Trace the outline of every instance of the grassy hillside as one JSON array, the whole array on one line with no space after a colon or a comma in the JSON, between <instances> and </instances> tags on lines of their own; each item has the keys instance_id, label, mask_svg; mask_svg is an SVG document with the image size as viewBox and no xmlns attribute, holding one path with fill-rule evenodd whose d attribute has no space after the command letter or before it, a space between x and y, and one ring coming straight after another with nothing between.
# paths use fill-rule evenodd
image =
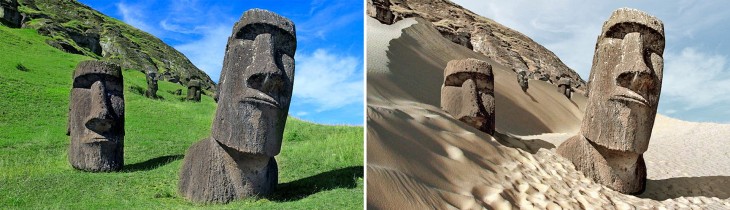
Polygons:
<instances>
[{"instance_id":1,"label":"grassy hillside","mask_svg":"<svg viewBox=\"0 0 730 210\"><path fill-rule=\"evenodd\" d=\"M216 105L210 97L204 95L201 103L181 101L181 97L167 92L182 89L185 96L186 88L175 84L160 80L158 93L164 100L150 100L136 92L146 87L144 75L137 70L123 70L126 108L125 165L123 171L111 173L88 173L72 169L67 160L69 137L65 135L72 72L78 62L92 58L63 52L46 44L45 38L32 29L11 29L0 25L0 209L30 209L47 208L56 209L145 208L154 209L206 208L317 209L361 209L363 205L363 127L328 126L309 123L292 118L288 119L282 151L276 158L279 164L279 184L275 193L265 199L236 201L225 205L203 206L187 202L177 194L178 172L186 149L192 144L209 135Z\"/></svg>"}]
</instances>

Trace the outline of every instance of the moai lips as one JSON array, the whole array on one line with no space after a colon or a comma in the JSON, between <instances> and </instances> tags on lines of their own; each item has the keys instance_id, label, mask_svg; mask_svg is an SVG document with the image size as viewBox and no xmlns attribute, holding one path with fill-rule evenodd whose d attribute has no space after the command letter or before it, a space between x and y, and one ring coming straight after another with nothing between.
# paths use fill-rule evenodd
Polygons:
<instances>
[{"instance_id":1,"label":"moai lips","mask_svg":"<svg viewBox=\"0 0 730 210\"><path fill-rule=\"evenodd\" d=\"M123 81L120 67L114 64L100 61L84 61L79 63L74 73L72 91L71 89L68 129L67 133L71 138L68 154L70 163L74 168L87 171L113 171L120 170L123 165L124 115Z\"/></svg>"},{"instance_id":2,"label":"moai lips","mask_svg":"<svg viewBox=\"0 0 730 210\"><path fill-rule=\"evenodd\" d=\"M213 123L211 136L192 146L186 154L180 176L179 191L185 198L197 202L211 202L226 203L236 199L267 194L273 191L277 183L278 171L274 156L279 154L292 93L294 72L294 53L296 49L296 39L294 25L290 20L265 10L254 9L246 12L234 28L228 43L219 85L216 94L218 105Z\"/></svg>"},{"instance_id":3,"label":"moai lips","mask_svg":"<svg viewBox=\"0 0 730 210\"><path fill-rule=\"evenodd\" d=\"M494 79L491 66L486 62L471 58L462 60L453 60L448 63L444 73L445 77L441 92L441 108L450 114L455 118L491 135L494 135L495 123L495 116L494 112L495 108L494 95Z\"/></svg>"},{"instance_id":4,"label":"moai lips","mask_svg":"<svg viewBox=\"0 0 730 210\"><path fill-rule=\"evenodd\" d=\"M638 10L623 8L614 11L609 20L604 23L602 33L599 37L589 82L589 97L584 118L581 125L580 135L571 138L559 146L557 152L570 160L587 176L619 192L634 194L642 192L645 188L646 176L646 168L642 155L647 149L657 110L663 72L664 31L662 22L656 18Z\"/></svg>"}]
</instances>

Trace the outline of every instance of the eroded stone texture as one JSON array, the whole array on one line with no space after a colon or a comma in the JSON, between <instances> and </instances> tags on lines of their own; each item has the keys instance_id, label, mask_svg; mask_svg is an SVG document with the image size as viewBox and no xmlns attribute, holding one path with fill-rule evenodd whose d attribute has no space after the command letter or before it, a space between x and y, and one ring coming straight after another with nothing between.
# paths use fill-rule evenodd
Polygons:
<instances>
[{"instance_id":1,"label":"eroded stone texture","mask_svg":"<svg viewBox=\"0 0 730 210\"><path fill-rule=\"evenodd\" d=\"M149 98L156 99L157 97L156 93L158 89L158 80L157 73L153 71L149 71L146 77L146 79L148 87L145 93L145 96Z\"/></svg>"},{"instance_id":2,"label":"eroded stone texture","mask_svg":"<svg viewBox=\"0 0 730 210\"><path fill-rule=\"evenodd\" d=\"M571 98L571 95L573 91L571 84L571 79L566 75L561 77L560 77L557 82L558 88L558 92L559 92L564 95L569 99Z\"/></svg>"},{"instance_id":3,"label":"eroded stone texture","mask_svg":"<svg viewBox=\"0 0 730 210\"><path fill-rule=\"evenodd\" d=\"M664 31L662 22L656 18L638 10L623 8L613 12L609 20L605 22L596 47L590 79L590 90L585 115L582 122L580 134L562 143L556 152L572 161L586 176L619 192L634 194L642 192L645 188L646 170L642 155L647 149L657 109L663 72Z\"/></svg>"},{"instance_id":4,"label":"eroded stone texture","mask_svg":"<svg viewBox=\"0 0 730 210\"><path fill-rule=\"evenodd\" d=\"M526 92L529 87L527 71L523 69L518 69L520 70L516 70L517 74L518 83L523 91L524 92Z\"/></svg>"},{"instance_id":5,"label":"eroded stone texture","mask_svg":"<svg viewBox=\"0 0 730 210\"><path fill-rule=\"evenodd\" d=\"M234 27L232 34L229 38L219 85L216 91L218 106L212 128L211 136L192 146L187 152L180 175L179 191L186 198L195 202L218 202L223 203L246 197L264 195L273 191L276 185L278 173L274 156L280 153L283 132L292 94L294 71L294 53L296 49L296 39L294 25L290 20L266 10L253 9L246 12L241 19Z\"/></svg>"},{"instance_id":6,"label":"eroded stone texture","mask_svg":"<svg viewBox=\"0 0 730 210\"><path fill-rule=\"evenodd\" d=\"M491 65L484 61L470 58L462 60L453 60L447 63L447 66L444 72L444 81L441 91L441 108L450 114L455 118L491 135L494 134L495 125L494 78Z\"/></svg>"},{"instance_id":7,"label":"eroded stone texture","mask_svg":"<svg viewBox=\"0 0 730 210\"><path fill-rule=\"evenodd\" d=\"M373 17L383 24L387 24L389 25L394 23L395 16L390 9L391 2L388 0L368 0L367 3L368 9L367 7L367 12L369 16Z\"/></svg>"},{"instance_id":8,"label":"eroded stone texture","mask_svg":"<svg viewBox=\"0 0 730 210\"><path fill-rule=\"evenodd\" d=\"M196 78L189 80L188 85L187 100L198 102L200 101L201 97L201 81Z\"/></svg>"},{"instance_id":9,"label":"eroded stone texture","mask_svg":"<svg viewBox=\"0 0 730 210\"><path fill-rule=\"evenodd\" d=\"M113 171L120 170L123 165L124 115L123 81L120 67L112 63L91 60L79 63L73 75L73 84L70 97L69 119L67 133L71 138L68 154L70 164L77 169L88 171Z\"/></svg>"}]
</instances>

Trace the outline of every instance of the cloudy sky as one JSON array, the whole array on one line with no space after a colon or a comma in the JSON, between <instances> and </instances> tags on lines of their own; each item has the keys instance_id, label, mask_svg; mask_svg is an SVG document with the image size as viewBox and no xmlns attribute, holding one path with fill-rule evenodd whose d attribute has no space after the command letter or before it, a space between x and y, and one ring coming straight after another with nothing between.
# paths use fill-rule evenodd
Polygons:
<instances>
[{"instance_id":1,"label":"cloudy sky","mask_svg":"<svg viewBox=\"0 0 730 210\"><path fill-rule=\"evenodd\" d=\"M215 0L78 0L95 9L156 36L186 55L196 66L206 72L216 83L220 76L226 43L234 24L247 9L258 8L269 10L291 19L295 23L297 34L298 44L295 56L295 82L292 101L289 114L298 118L319 123L332 124L363 125L363 59L363 2L359 0L289 0L285 1L255 0L237 1Z\"/></svg>"},{"instance_id":2,"label":"cloudy sky","mask_svg":"<svg viewBox=\"0 0 730 210\"><path fill-rule=\"evenodd\" d=\"M494 20L506 26L521 32L552 51L567 65L578 72L586 81L590 71L595 44L603 23L616 8L629 7L639 9L657 17L664 22L667 42L664 55L665 67L659 110L661 114L689 121L717 122L730 123L730 53L730 2L722 0L692 1L688 0L668 1L591 1L569 0L533 1L526 0L494 1L452 0L456 3L480 15Z\"/></svg>"}]
</instances>

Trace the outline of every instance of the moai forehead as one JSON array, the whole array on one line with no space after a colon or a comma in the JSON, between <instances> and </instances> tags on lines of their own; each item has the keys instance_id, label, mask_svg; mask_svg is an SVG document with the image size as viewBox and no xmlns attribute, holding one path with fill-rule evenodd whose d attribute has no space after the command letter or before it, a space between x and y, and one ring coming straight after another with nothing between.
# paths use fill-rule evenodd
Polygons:
<instances>
[{"instance_id":1,"label":"moai forehead","mask_svg":"<svg viewBox=\"0 0 730 210\"><path fill-rule=\"evenodd\" d=\"M444 86L448 86L461 87L466 80L474 80L474 81L479 89L486 89L493 90L493 82L487 82L489 81L493 81L492 67L487 62L471 58L461 60L453 60L447 63L447 66L444 72L445 77L444 82Z\"/></svg>"},{"instance_id":2,"label":"moai forehead","mask_svg":"<svg viewBox=\"0 0 730 210\"><path fill-rule=\"evenodd\" d=\"M83 61L78 64L73 76L74 80L73 84L75 88L88 88L96 81L101 80L118 81L121 85L122 79L121 68L117 65L113 63L102 61L90 60L86 60L88 61Z\"/></svg>"},{"instance_id":3,"label":"moai forehead","mask_svg":"<svg viewBox=\"0 0 730 210\"><path fill-rule=\"evenodd\" d=\"M642 11L629 8L621 8L614 11L608 20L603 24L601 36L606 37L624 37L616 35L616 33L623 34L630 32L634 32L646 30L649 30L661 36L662 38L661 42L663 43L664 31L664 24L657 18Z\"/></svg>"},{"instance_id":4,"label":"moai forehead","mask_svg":"<svg viewBox=\"0 0 730 210\"><path fill-rule=\"evenodd\" d=\"M283 37L276 40L276 44L282 48L287 50L287 54L293 55L296 49L296 33L294 24L288 19L272 12L265 10L257 9L253 9L245 12L237 24L233 28L234 33L232 38L254 40L259 34L272 33L277 33Z\"/></svg>"}]
</instances>

